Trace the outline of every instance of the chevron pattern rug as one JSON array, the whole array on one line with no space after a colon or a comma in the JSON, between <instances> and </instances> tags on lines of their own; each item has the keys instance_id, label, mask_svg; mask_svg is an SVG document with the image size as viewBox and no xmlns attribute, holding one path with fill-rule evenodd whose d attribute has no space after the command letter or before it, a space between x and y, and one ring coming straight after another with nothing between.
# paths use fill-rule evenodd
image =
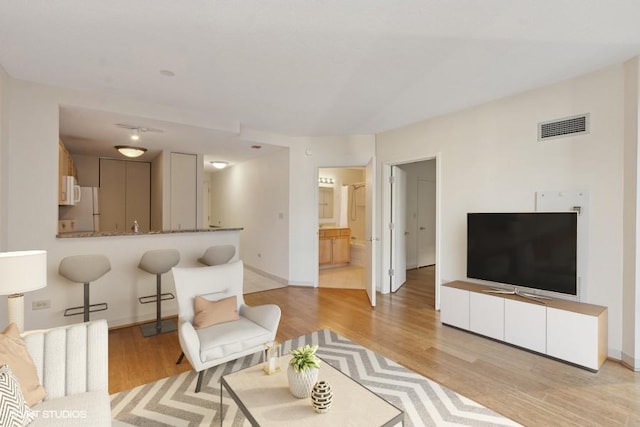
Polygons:
<instances>
[{"instance_id":1,"label":"chevron pattern rug","mask_svg":"<svg viewBox=\"0 0 640 427\"><path fill-rule=\"evenodd\" d=\"M306 344L319 345L318 354L322 359L405 412L404 426L428 426L451 425L482 426L515 426L520 425L487 408L385 358L328 330L321 330L283 343L283 355L290 350ZM118 393L111 396L112 415L115 420L138 426L220 426L221 410L224 415L224 426L250 426L233 400L225 393L220 409L220 376L260 363L260 352L208 370L205 374L201 393L194 393L197 376L195 372L188 372Z\"/></svg>"}]
</instances>

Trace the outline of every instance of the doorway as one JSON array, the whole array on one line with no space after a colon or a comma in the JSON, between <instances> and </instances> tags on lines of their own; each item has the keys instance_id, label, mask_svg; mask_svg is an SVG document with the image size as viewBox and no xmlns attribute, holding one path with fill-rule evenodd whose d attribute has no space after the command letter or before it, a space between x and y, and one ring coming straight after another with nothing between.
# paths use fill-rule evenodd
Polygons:
<instances>
[{"instance_id":1,"label":"doorway","mask_svg":"<svg viewBox=\"0 0 640 427\"><path fill-rule=\"evenodd\" d=\"M336 168L318 168L318 245L319 251L318 286L325 288L358 289L365 289L366 225L366 213L367 209L366 196L366 171L364 167L340 167Z\"/></svg>"},{"instance_id":2,"label":"doorway","mask_svg":"<svg viewBox=\"0 0 640 427\"><path fill-rule=\"evenodd\" d=\"M425 286L434 287L434 276L436 276L437 242L437 158L389 166L389 187L384 199L389 220L389 243L385 245L385 258L389 267L389 277L387 292L396 292L408 280L419 280L422 276L430 279L424 280ZM428 291L435 293L435 288Z\"/></svg>"}]
</instances>

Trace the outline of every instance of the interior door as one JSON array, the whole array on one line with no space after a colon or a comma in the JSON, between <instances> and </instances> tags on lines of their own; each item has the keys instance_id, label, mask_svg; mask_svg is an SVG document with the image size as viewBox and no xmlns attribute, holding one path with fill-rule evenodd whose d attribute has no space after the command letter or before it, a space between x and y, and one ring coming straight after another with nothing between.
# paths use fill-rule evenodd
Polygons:
<instances>
[{"instance_id":1,"label":"interior door","mask_svg":"<svg viewBox=\"0 0 640 427\"><path fill-rule=\"evenodd\" d=\"M119 232L128 231L125 220L126 186L126 162L121 160L109 159L100 159L99 164L99 195L101 206L101 216L100 221L101 231L115 231Z\"/></svg>"},{"instance_id":2,"label":"interior door","mask_svg":"<svg viewBox=\"0 0 640 427\"><path fill-rule=\"evenodd\" d=\"M368 163L366 167L366 216L365 233L367 237L366 242L366 254L365 265L366 279L365 288L369 298L372 307L376 305L376 276L375 272L376 262L375 258L377 237L375 235L375 212L376 208L375 201L376 170L375 165L375 156Z\"/></svg>"},{"instance_id":3,"label":"interior door","mask_svg":"<svg viewBox=\"0 0 640 427\"><path fill-rule=\"evenodd\" d=\"M126 180L125 225L130 228L136 220L138 224L140 232L148 232L150 228L150 196L151 192L150 171L150 163L126 161Z\"/></svg>"},{"instance_id":4,"label":"interior door","mask_svg":"<svg viewBox=\"0 0 640 427\"><path fill-rule=\"evenodd\" d=\"M204 228L208 228L212 225L211 214L211 182L207 179L203 181L203 213L202 220Z\"/></svg>"},{"instance_id":5,"label":"interior door","mask_svg":"<svg viewBox=\"0 0 640 427\"><path fill-rule=\"evenodd\" d=\"M197 196L196 192L197 186L197 156L193 154L175 153L171 153L171 172L170 177L171 211L171 230L192 230L197 228Z\"/></svg>"},{"instance_id":6,"label":"interior door","mask_svg":"<svg viewBox=\"0 0 640 427\"><path fill-rule=\"evenodd\" d=\"M392 166L391 173L392 176L391 207L392 212L391 217L392 224L391 231L391 264L393 272L390 278L391 288L391 292L396 292L406 281L406 212L407 190L407 172L396 166Z\"/></svg>"},{"instance_id":7,"label":"interior door","mask_svg":"<svg viewBox=\"0 0 640 427\"><path fill-rule=\"evenodd\" d=\"M436 246L436 217L436 183L425 179L418 179L418 231L417 235L418 243L417 266L421 267L435 264Z\"/></svg>"}]
</instances>

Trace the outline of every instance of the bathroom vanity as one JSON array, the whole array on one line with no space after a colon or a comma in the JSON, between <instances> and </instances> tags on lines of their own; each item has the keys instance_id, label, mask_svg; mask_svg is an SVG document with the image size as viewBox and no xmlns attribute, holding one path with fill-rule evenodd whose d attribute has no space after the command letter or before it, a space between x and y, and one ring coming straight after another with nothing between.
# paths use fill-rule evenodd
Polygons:
<instances>
[{"instance_id":1,"label":"bathroom vanity","mask_svg":"<svg viewBox=\"0 0 640 427\"><path fill-rule=\"evenodd\" d=\"M319 265L322 267L333 267L350 263L350 228L321 228L319 231Z\"/></svg>"}]
</instances>

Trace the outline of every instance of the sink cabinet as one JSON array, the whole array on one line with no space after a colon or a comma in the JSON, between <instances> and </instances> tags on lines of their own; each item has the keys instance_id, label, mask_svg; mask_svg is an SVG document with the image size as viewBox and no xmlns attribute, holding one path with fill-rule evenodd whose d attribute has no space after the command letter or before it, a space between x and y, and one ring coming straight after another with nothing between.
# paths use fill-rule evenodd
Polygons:
<instances>
[{"instance_id":1,"label":"sink cabinet","mask_svg":"<svg viewBox=\"0 0 640 427\"><path fill-rule=\"evenodd\" d=\"M350 262L350 230L347 228L334 228L330 229L323 229L319 230L319 266L334 266L346 264Z\"/></svg>"}]
</instances>

